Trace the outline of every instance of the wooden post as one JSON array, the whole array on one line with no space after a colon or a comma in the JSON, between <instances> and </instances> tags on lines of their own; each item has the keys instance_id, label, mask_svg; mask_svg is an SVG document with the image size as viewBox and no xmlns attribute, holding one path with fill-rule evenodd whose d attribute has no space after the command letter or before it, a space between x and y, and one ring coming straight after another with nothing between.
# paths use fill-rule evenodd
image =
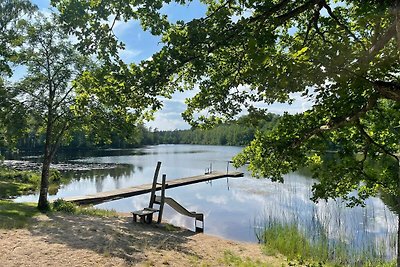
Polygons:
<instances>
[{"instance_id":1,"label":"wooden post","mask_svg":"<svg viewBox=\"0 0 400 267\"><path fill-rule=\"evenodd\" d=\"M159 171L161 166L161 162L159 161L157 164L154 175L150 198L149 205L148 207L150 208L154 208L153 207L155 196L156 187L158 178Z\"/></svg>"},{"instance_id":2,"label":"wooden post","mask_svg":"<svg viewBox=\"0 0 400 267\"><path fill-rule=\"evenodd\" d=\"M164 203L165 201L165 197L166 179L166 174L163 174L162 177L162 182L161 195L159 211L157 223L160 224L162 219Z\"/></svg>"},{"instance_id":3,"label":"wooden post","mask_svg":"<svg viewBox=\"0 0 400 267\"><path fill-rule=\"evenodd\" d=\"M195 232L198 233L203 233L204 231L204 214L200 214L199 213L200 217L195 217ZM201 221L202 227L197 226L197 222L199 219L200 223Z\"/></svg>"}]
</instances>

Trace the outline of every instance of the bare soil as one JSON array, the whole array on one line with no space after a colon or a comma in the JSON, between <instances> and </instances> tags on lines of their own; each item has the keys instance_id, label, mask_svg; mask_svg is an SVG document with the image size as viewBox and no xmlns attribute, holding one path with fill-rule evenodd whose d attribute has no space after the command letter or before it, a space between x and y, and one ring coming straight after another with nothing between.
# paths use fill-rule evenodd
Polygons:
<instances>
[{"instance_id":1,"label":"bare soil","mask_svg":"<svg viewBox=\"0 0 400 267\"><path fill-rule=\"evenodd\" d=\"M0 266L111 266L225 266L233 263L224 261L224 255L228 252L243 259L249 258L254 262L258 261L257 266L281 266L285 259L263 255L261 248L258 244L243 243L226 240L202 234L196 234L187 230L169 227L136 223L132 223L128 216L115 217L111 218L57 214L41 215L35 218L28 229L0 230Z\"/></svg>"}]
</instances>

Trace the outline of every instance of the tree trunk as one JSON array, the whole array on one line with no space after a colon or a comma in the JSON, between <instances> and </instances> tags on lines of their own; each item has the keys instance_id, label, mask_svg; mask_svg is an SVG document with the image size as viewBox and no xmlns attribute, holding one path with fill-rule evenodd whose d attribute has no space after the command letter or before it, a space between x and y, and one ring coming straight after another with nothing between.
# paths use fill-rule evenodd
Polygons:
<instances>
[{"instance_id":1,"label":"tree trunk","mask_svg":"<svg viewBox=\"0 0 400 267\"><path fill-rule=\"evenodd\" d=\"M42 167L41 176L40 191L38 203L38 209L43 212L45 212L49 210L50 206L47 198L48 194L49 183L50 171L50 166L52 159L52 155L50 149L51 127L52 126L48 124L47 126L46 137Z\"/></svg>"},{"instance_id":2,"label":"tree trunk","mask_svg":"<svg viewBox=\"0 0 400 267\"><path fill-rule=\"evenodd\" d=\"M395 201L396 206L395 211L398 217L398 221L397 238L397 267L400 267L400 161L398 157L397 158L398 170L398 189L397 194L395 197L396 203Z\"/></svg>"},{"instance_id":3,"label":"tree trunk","mask_svg":"<svg viewBox=\"0 0 400 267\"><path fill-rule=\"evenodd\" d=\"M38 204L38 208L39 210L44 212L49 210L49 203L47 198L49 185L50 168L51 160L50 155L46 150L43 161L41 177L40 192Z\"/></svg>"},{"instance_id":4,"label":"tree trunk","mask_svg":"<svg viewBox=\"0 0 400 267\"><path fill-rule=\"evenodd\" d=\"M49 211L50 206L47 198L49 185L50 166L53 156L51 148L52 140L52 130L53 132L52 121L53 116L52 111L50 107L48 112L46 130L46 135L44 153L42 168L41 178L40 191L38 203L38 209L43 212Z\"/></svg>"},{"instance_id":5,"label":"tree trunk","mask_svg":"<svg viewBox=\"0 0 400 267\"><path fill-rule=\"evenodd\" d=\"M400 214L396 214L398 215L398 223L397 240L397 267L400 267Z\"/></svg>"}]
</instances>

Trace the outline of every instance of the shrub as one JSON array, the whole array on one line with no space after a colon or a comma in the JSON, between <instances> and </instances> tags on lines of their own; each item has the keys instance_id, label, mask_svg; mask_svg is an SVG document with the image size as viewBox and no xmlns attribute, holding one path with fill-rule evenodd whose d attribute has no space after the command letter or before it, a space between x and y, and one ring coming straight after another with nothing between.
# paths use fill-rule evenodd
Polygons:
<instances>
[{"instance_id":1,"label":"shrub","mask_svg":"<svg viewBox=\"0 0 400 267\"><path fill-rule=\"evenodd\" d=\"M77 209L77 206L74 204L66 201L62 199L58 199L53 202L53 210L55 211L59 211L69 213L76 213Z\"/></svg>"},{"instance_id":2,"label":"shrub","mask_svg":"<svg viewBox=\"0 0 400 267\"><path fill-rule=\"evenodd\" d=\"M60 183L63 177L60 172L61 171L59 171L55 169L51 169L50 172L49 176L49 180L54 183Z\"/></svg>"}]
</instances>

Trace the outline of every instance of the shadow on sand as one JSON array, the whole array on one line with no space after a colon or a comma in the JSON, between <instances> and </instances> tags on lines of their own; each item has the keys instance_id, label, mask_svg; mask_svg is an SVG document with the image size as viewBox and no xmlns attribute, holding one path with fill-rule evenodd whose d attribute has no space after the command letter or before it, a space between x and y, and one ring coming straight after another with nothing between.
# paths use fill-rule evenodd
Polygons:
<instances>
[{"instance_id":1,"label":"shadow on sand","mask_svg":"<svg viewBox=\"0 0 400 267\"><path fill-rule=\"evenodd\" d=\"M170 231L166 228L161 226L136 223L132 223L130 217L95 217L80 215L79 216L57 213L48 215L45 219L39 219L30 229L32 234L39 237L46 236L46 243L64 244L76 249L84 249L91 250L101 255L122 258L127 264L135 264L146 260L146 253L150 250L171 250L178 251L187 255L197 256L184 245L190 240L188 238L196 233L181 229L177 229Z\"/></svg>"}]
</instances>

